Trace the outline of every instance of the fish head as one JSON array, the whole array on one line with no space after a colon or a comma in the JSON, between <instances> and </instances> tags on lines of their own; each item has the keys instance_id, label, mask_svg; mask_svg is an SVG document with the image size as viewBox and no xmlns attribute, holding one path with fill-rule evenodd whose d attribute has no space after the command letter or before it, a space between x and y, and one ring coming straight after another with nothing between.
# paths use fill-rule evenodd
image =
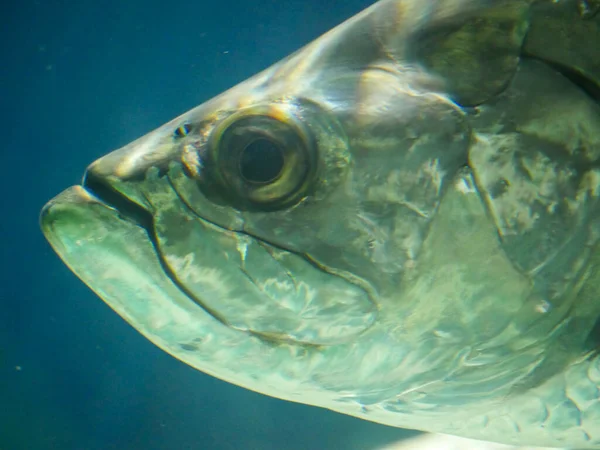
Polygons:
<instances>
[{"instance_id":1,"label":"fish head","mask_svg":"<svg viewBox=\"0 0 600 450\"><path fill-rule=\"evenodd\" d=\"M69 189L45 206L41 219L43 232L67 264L112 307L149 338L193 366L226 379L249 378L231 360L253 359L252 371L260 381L237 381L241 385L288 398L290 393L274 393L263 386L268 376L274 346L295 366L290 351L310 354L291 379L302 385L310 375L303 366L322 357L323 351L343 345L358 346L363 336L387 315L391 324L402 305L392 294L400 288L405 267L413 267L436 211L449 184L465 164L470 132L462 111L452 101L431 89L438 81L416 67L379 64L368 68L368 48L362 61L348 68L348 42L331 48L316 42L275 66L88 166L82 185ZM229 357L216 359L212 351L181 350L201 348L202 335L220 336L224 329L236 340L254 342L265 361L259 363L239 346L228 346ZM184 317L197 330L208 319L216 329L197 334L180 325L174 338L175 323ZM329 372L348 369L342 361L326 363ZM193 359L201 353L228 372ZM178 295L151 291L166 282ZM339 389L355 389L351 382ZM141 247L149 254L140 259ZM370 350L366 340L361 353ZM175 313L179 307L191 314ZM338 55L334 61L325 52Z\"/></svg>"},{"instance_id":2,"label":"fish head","mask_svg":"<svg viewBox=\"0 0 600 450\"><path fill-rule=\"evenodd\" d=\"M447 1L434 12L424 10L430 2L395 2L386 0L372 7L276 65L90 165L81 185L68 189L46 205L41 218L43 233L66 264L112 308L155 344L187 364L219 378L268 395L328 408L390 425L506 440L501 427L480 434L465 425L505 398L539 385L583 354L583 344L599 311L582 300L581 313L564 320L574 309L576 293L595 282L586 280L595 232L588 217L596 171L578 172L562 156L554 162L563 169L556 185L544 178L545 142L553 140L553 127L541 129L535 119L551 123L550 106L561 100L581 108L596 108L582 93L539 62L520 62L525 1L473 20L483 29L481 42L507 34L496 60L475 44L470 50L474 59L485 57L486 64L455 67L440 56L472 34L471 25L457 25L456 17L469 17L468 2ZM528 116L532 98L546 103ZM521 117L524 127L514 129L513 117ZM426 19L436 25L424 33ZM572 206L578 213L562 216Z\"/></svg>"}]
</instances>

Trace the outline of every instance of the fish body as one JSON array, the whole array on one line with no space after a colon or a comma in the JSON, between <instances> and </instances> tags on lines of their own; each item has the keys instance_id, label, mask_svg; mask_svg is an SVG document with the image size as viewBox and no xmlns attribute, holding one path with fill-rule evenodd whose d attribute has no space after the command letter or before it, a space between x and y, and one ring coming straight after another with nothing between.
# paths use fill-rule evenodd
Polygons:
<instances>
[{"instance_id":1,"label":"fish body","mask_svg":"<svg viewBox=\"0 0 600 450\"><path fill-rule=\"evenodd\" d=\"M41 216L42 231L61 258L105 302L153 343L187 364L219 378L274 397L319 406L384 424L515 445L600 448L600 302L596 299L600 281L598 198L600 191L600 46L600 23L594 2L568 1L382 0L274 66L90 165L81 185L69 188L46 205Z\"/></svg>"}]
</instances>

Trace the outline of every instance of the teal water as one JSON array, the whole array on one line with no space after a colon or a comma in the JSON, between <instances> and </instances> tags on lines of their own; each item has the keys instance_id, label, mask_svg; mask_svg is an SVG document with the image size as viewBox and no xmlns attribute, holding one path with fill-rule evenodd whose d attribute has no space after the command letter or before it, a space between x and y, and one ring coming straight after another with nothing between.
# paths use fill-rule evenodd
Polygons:
<instances>
[{"instance_id":1,"label":"teal water","mask_svg":"<svg viewBox=\"0 0 600 450\"><path fill-rule=\"evenodd\" d=\"M405 432L310 407L282 402L234 387L193 370L152 346L89 291L57 258L38 231L38 213L43 204L66 187L79 182L86 165L266 67L371 3L367 0L317 0L193 2L176 3L132 0L128 2L87 0L77 1L5 1L0 8L1 57L0 92L2 111L2 212L0 230L2 237L0 299L0 450L75 449L216 449L292 450L297 449L368 449L403 437Z\"/></svg>"}]
</instances>

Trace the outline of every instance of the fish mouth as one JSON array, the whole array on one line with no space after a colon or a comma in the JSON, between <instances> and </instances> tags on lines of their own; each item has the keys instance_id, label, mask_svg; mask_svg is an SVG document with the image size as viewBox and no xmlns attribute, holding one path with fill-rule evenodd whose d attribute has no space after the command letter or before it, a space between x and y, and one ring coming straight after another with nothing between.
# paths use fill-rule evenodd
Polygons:
<instances>
[{"instance_id":1,"label":"fish mouth","mask_svg":"<svg viewBox=\"0 0 600 450\"><path fill-rule=\"evenodd\" d=\"M53 248L68 267L110 307L138 331L161 349L196 369L243 387L294 401L301 401L307 390L301 386L319 355L315 347L305 346L306 357L301 361L289 362L289 345L274 345L255 333L241 332L219 320L204 307L184 292L177 280L168 276L145 227L149 213L141 211L104 188L99 188L88 180L86 187L79 185L68 188L46 204L40 218L42 231ZM277 381L278 373L270 368L278 363L293 375L285 385ZM111 201L113 207L104 201Z\"/></svg>"},{"instance_id":2,"label":"fish mouth","mask_svg":"<svg viewBox=\"0 0 600 450\"><path fill-rule=\"evenodd\" d=\"M111 208L122 218L128 220L142 228L148 232L148 236L152 241L152 214L146 209L128 198L117 191L101 177L96 174L92 171L86 171L82 183L82 188L106 205Z\"/></svg>"},{"instance_id":3,"label":"fish mouth","mask_svg":"<svg viewBox=\"0 0 600 450\"><path fill-rule=\"evenodd\" d=\"M47 204L42 211L40 220L43 233L54 249L68 266L107 303L136 327L150 318L128 313L131 289L137 289L129 279L119 279L117 289L112 282L117 270L135 273L139 286L152 285L157 279L178 289L178 298L185 298L190 305L199 306L214 319L228 328L257 336L264 340L304 345L334 345L346 342L369 329L376 319L377 308L365 290L348 280L323 270L304 256L276 246L241 231L232 231L200 217L183 203L165 174L156 180L143 180L153 189L161 183L160 201L146 192L147 208L136 197L123 192L120 183L88 169L81 185L69 188ZM148 257L153 259L151 271L147 271ZM174 301L162 295L160 303ZM140 248L146 256L140 259Z\"/></svg>"}]
</instances>

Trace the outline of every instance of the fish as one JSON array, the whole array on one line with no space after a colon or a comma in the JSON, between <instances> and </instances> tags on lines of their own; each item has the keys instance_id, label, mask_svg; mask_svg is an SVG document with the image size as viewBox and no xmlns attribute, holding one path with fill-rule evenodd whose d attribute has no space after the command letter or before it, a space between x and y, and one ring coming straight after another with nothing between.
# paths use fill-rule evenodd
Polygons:
<instances>
[{"instance_id":1,"label":"fish","mask_svg":"<svg viewBox=\"0 0 600 450\"><path fill-rule=\"evenodd\" d=\"M381 0L280 62L127 145L96 160L86 169L82 184L68 188L44 206L40 219L42 232L65 264L120 316L161 349L202 372L265 395L324 408L382 424L516 446L600 448L600 258L599 245L600 147L600 21L597 2L574 0Z\"/></svg>"}]
</instances>

